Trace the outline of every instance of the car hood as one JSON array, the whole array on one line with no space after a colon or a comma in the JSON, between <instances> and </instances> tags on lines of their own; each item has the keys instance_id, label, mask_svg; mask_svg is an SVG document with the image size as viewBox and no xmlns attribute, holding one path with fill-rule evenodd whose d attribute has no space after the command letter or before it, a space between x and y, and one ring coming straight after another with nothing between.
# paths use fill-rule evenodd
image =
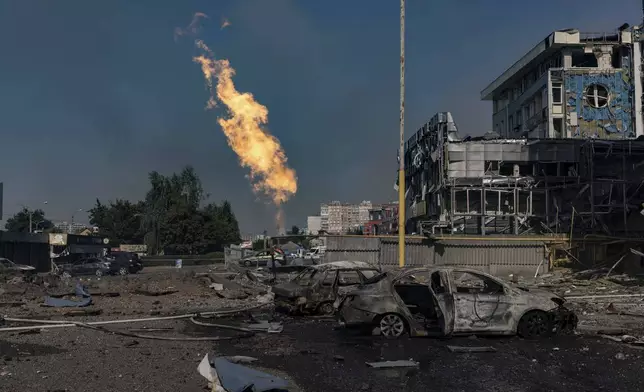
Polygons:
<instances>
[{"instance_id":1,"label":"car hood","mask_svg":"<svg viewBox=\"0 0 644 392\"><path fill-rule=\"evenodd\" d=\"M292 282L288 282L273 286L272 291L275 295L275 296L279 296L289 298L305 296L309 289L309 286L302 286L296 283Z\"/></svg>"},{"instance_id":2,"label":"car hood","mask_svg":"<svg viewBox=\"0 0 644 392\"><path fill-rule=\"evenodd\" d=\"M521 286L512 286L523 295L524 295L535 300L544 301L548 303L553 300L559 304L563 304L566 300L564 298L550 291L544 289L527 287Z\"/></svg>"}]
</instances>

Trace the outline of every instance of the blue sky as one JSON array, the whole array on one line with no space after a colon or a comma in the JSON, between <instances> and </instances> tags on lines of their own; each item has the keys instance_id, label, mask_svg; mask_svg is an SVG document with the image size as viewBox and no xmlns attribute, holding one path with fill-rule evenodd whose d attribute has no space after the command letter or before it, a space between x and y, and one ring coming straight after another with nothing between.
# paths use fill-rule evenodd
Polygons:
<instances>
[{"instance_id":1,"label":"blue sky","mask_svg":"<svg viewBox=\"0 0 644 392\"><path fill-rule=\"evenodd\" d=\"M287 225L305 224L306 216L319 213L319 203L332 200L383 202L397 197L392 187L395 176L398 139L399 70L399 2L394 0L290 0L122 0L100 1L74 0L1 0L0 5L0 130L3 134L0 179L4 184L4 217L18 210L21 203L35 208L42 206L52 219L70 219L74 210L90 208L96 199L141 199L148 188L147 173L154 169L168 174L188 164L194 165L213 201L230 200L244 232L274 231L274 208L253 192L217 124L216 113L203 111L207 96L199 67L191 61L195 51L190 39L174 41L174 28L187 26L196 11L210 15L200 35L219 58L228 58L237 72L237 89L254 93L257 100L269 108L269 130L279 138L299 179L299 191L285 207ZM407 5L407 81L406 130L409 136L437 111L451 111L462 133L481 134L491 128L491 104L480 101L480 91L552 30L574 27L593 32L612 31L624 22L635 23L642 18L640 0L597 0L541 1L538 6L511 0L409 1ZM220 31L224 16L233 24Z\"/></svg>"}]
</instances>

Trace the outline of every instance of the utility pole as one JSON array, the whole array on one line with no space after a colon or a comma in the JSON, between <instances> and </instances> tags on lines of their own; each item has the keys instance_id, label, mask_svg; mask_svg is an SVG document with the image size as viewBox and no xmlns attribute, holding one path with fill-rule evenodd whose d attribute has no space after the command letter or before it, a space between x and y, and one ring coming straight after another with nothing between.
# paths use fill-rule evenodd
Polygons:
<instances>
[{"instance_id":1,"label":"utility pole","mask_svg":"<svg viewBox=\"0 0 644 392\"><path fill-rule=\"evenodd\" d=\"M404 134L404 120L405 98L405 7L405 0L401 0L400 3L400 123L399 170L398 188L399 194L398 219L399 245L399 265L401 268L405 266L405 160L404 147L405 143Z\"/></svg>"}]
</instances>

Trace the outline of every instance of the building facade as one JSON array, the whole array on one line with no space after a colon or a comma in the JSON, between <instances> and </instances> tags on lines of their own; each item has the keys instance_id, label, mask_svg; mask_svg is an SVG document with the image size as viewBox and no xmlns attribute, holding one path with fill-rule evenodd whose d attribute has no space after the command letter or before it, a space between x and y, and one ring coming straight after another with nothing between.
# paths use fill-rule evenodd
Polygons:
<instances>
[{"instance_id":1,"label":"building facade","mask_svg":"<svg viewBox=\"0 0 644 392\"><path fill-rule=\"evenodd\" d=\"M339 201L333 201L329 203L321 204L320 213L320 228L330 234L345 234L349 232L362 229L363 225L369 221L369 210L373 209L373 204L369 201L363 201L358 204L343 203Z\"/></svg>"},{"instance_id":2,"label":"building facade","mask_svg":"<svg viewBox=\"0 0 644 392\"><path fill-rule=\"evenodd\" d=\"M320 216L308 216L307 219L307 228L306 232L307 234L316 235L322 230L322 217Z\"/></svg>"},{"instance_id":3,"label":"building facade","mask_svg":"<svg viewBox=\"0 0 644 392\"><path fill-rule=\"evenodd\" d=\"M493 107L492 121L493 131L504 138L593 138L617 140L631 139L644 134L642 127L642 88L640 35L638 29L623 25L615 33L593 34L571 29L552 32L522 57L481 92L481 99L492 101Z\"/></svg>"}]
</instances>

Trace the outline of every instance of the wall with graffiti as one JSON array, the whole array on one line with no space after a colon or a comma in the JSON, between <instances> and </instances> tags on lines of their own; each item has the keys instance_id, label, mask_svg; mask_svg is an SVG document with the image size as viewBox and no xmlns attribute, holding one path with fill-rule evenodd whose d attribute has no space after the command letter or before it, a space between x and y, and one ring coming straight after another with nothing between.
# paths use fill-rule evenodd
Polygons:
<instances>
[{"instance_id":1,"label":"wall with graffiti","mask_svg":"<svg viewBox=\"0 0 644 392\"><path fill-rule=\"evenodd\" d=\"M566 104L566 124L570 137L578 138L626 139L635 137L633 118L633 85L628 69L589 70L585 69L569 69L563 72Z\"/></svg>"}]
</instances>

